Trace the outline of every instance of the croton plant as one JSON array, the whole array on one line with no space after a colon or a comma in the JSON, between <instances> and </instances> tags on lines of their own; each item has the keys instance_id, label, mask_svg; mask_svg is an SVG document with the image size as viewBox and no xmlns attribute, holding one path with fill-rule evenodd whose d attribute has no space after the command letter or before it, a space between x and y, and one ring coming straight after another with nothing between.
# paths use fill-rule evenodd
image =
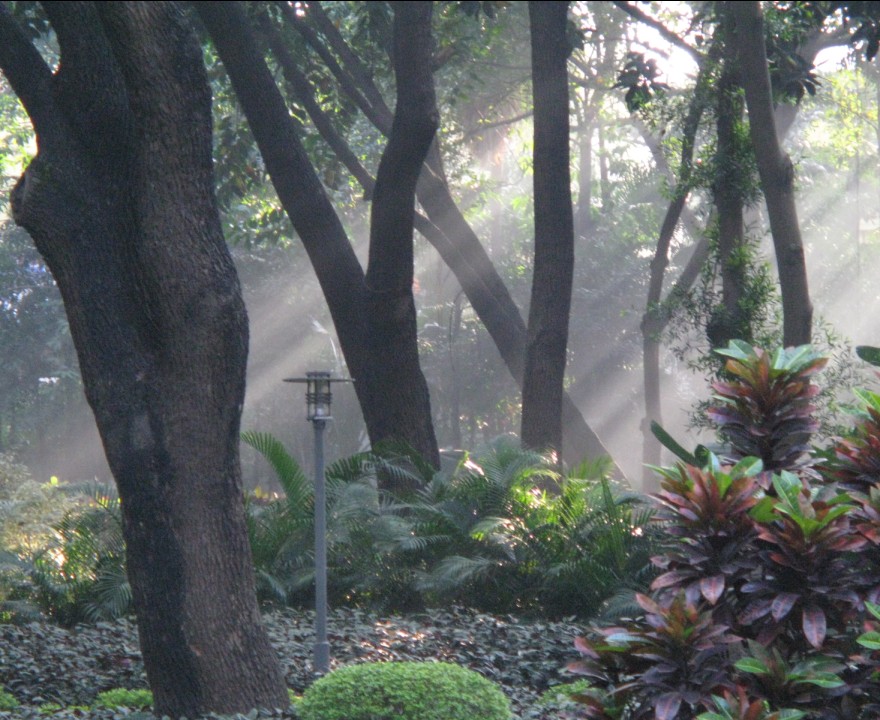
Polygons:
<instances>
[{"instance_id":1,"label":"croton plant","mask_svg":"<svg viewBox=\"0 0 880 720\"><path fill-rule=\"evenodd\" d=\"M672 469L657 469L661 477L656 520L665 528L666 544L654 562L661 570L650 595L637 598L644 614L611 627L595 627L575 644L582 658L568 667L571 673L589 678L590 688L577 695L583 717L606 720L871 720L880 718L880 492L880 395L866 391L856 393L863 405L851 432L822 450L814 447L814 376L826 361L807 346L768 353L736 341L720 353L727 357L724 377L713 384L714 400L708 413L728 448L723 457L704 452L686 453L675 442L666 444L684 460ZM870 360L880 357L861 347L859 355Z\"/></svg>"}]
</instances>

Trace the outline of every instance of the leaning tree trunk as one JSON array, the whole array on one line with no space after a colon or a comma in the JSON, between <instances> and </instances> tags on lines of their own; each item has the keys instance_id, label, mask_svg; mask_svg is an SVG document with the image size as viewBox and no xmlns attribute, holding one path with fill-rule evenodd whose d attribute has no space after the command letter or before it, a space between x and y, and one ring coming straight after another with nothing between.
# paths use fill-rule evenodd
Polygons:
<instances>
[{"instance_id":1,"label":"leaning tree trunk","mask_svg":"<svg viewBox=\"0 0 880 720\"><path fill-rule=\"evenodd\" d=\"M764 36L763 16L760 2L738 2L725 3L735 26L735 34L742 85L745 91L750 133L768 213L777 262L783 309L783 340L785 347L811 343L812 307L809 294L804 249L799 226L794 194L794 168L788 155L783 152L775 129L773 103Z\"/></svg>"},{"instance_id":2,"label":"leaning tree trunk","mask_svg":"<svg viewBox=\"0 0 880 720\"><path fill-rule=\"evenodd\" d=\"M0 5L0 65L31 118L37 135L38 153L12 192L13 219L28 230L56 279L65 304L87 394L121 498L129 572L145 666L158 713L175 717L288 705L283 675L260 621L246 531L238 451L247 349L247 319L235 270L223 240L213 189L210 92L197 43L173 3L47 3L45 7L58 39L62 61L54 75Z\"/></svg>"},{"instance_id":3,"label":"leaning tree trunk","mask_svg":"<svg viewBox=\"0 0 880 720\"><path fill-rule=\"evenodd\" d=\"M408 409L409 416L395 409L395 403L403 398L396 392L388 393L387 387L419 388L424 381L421 373L388 378L392 369L376 364L374 350L378 338L370 335L374 323L406 323L403 317L370 318L370 296L363 271L339 219L299 139L295 124L248 25L248 20L240 4L233 2L199 2L195 7L212 38L243 108L279 198L308 254L328 305L349 370L355 380L355 387L371 441L376 443L393 438L405 441L432 463L439 464L439 456L431 425L430 408L426 392L408 396L420 403ZM411 363L396 368L402 372L418 368Z\"/></svg>"},{"instance_id":4,"label":"leaning tree trunk","mask_svg":"<svg viewBox=\"0 0 880 720\"><path fill-rule=\"evenodd\" d=\"M522 399L522 422L521 437L523 446L543 450L562 451L562 424L561 409L566 360L574 262L574 242L570 171L568 74L567 61L570 50L566 35L568 2L529 2L534 120L533 174L535 218L535 252Z\"/></svg>"}]
</instances>

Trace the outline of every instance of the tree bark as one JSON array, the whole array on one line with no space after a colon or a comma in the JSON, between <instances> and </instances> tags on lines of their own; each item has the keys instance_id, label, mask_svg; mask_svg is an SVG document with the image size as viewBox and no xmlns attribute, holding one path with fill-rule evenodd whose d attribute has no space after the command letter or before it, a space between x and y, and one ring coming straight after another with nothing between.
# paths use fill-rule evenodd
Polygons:
<instances>
[{"instance_id":1,"label":"tree bark","mask_svg":"<svg viewBox=\"0 0 880 720\"><path fill-rule=\"evenodd\" d=\"M769 218L777 262L783 309L783 342L786 347L811 343L812 308L808 287L804 249L799 226L794 194L794 170L791 160L781 147L774 125L773 103L764 36L763 16L760 2L726 2L726 7L733 21L741 76L740 81L745 90L749 119L750 136L755 154Z\"/></svg>"},{"instance_id":2,"label":"tree bark","mask_svg":"<svg viewBox=\"0 0 880 720\"><path fill-rule=\"evenodd\" d=\"M401 428L407 428L410 441L432 465L439 468L439 454L431 418L428 388L419 364L416 312L412 289L414 276L413 223L416 184L425 158L439 123L432 72L431 2L398 2L394 4L393 52L397 92L396 109L389 139L378 168L372 203L369 258L366 280L372 347L371 380L383 397L385 408L378 434L394 438Z\"/></svg>"},{"instance_id":3,"label":"tree bark","mask_svg":"<svg viewBox=\"0 0 880 720\"><path fill-rule=\"evenodd\" d=\"M535 221L535 253L523 389L521 439L524 447L562 452L562 427L561 408L566 362L574 260L574 242L570 171L568 82L567 61L569 50L566 34L568 2L529 2L534 120L533 171Z\"/></svg>"},{"instance_id":4,"label":"tree bark","mask_svg":"<svg viewBox=\"0 0 880 720\"><path fill-rule=\"evenodd\" d=\"M121 497L129 572L145 666L158 713L175 717L288 705L281 669L260 622L245 524L238 451L247 349L247 320L235 270L223 240L213 189L210 92L198 47L176 5L168 3L45 3L60 46L61 62L54 76L0 5L0 65L31 118L37 135L38 153L12 192L13 218L29 232L61 289L87 393Z\"/></svg>"},{"instance_id":5,"label":"tree bark","mask_svg":"<svg viewBox=\"0 0 880 720\"><path fill-rule=\"evenodd\" d=\"M713 348L726 347L732 339L751 341L751 327L742 307L745 293L745 268L742 254L745 236L743 188L748 179L742 176L741 150L738 146L736 127L742 120L744 110L736 70L736 49L732 38L730 17L724 13L721 23L721 31L725 34L723 66L717 89L716 124L717 137L716 172L712 189L718 216L718 255L722 284L722 304L713 314L706 331Z\"/></svg>"},{"instance_id":6,"label":"tree bark","mask_svg":"<svg viewBox=\"0 0 880 720\"><path fill-rule=\"evenodd\" d=\"M419 422L401 422L406 416L395 408L399 392L388 393L388 388L418 388L424 381L422 374L392 376L392 372L411 370L414 366L387 368L376 364L383 350L375 348L382 340L372 334L373 322L407 323L406 317L370 318L371 297L364 274L338 217L303 147L284 101L251 32L241 4L233 2L199 2L195 8L211 36L243 108L278 196L309 256L327 302L358 397L372 444L393 438L406 442L430 462L439 465L439 453L432 433L425 430L431 421L428 399L409 409L410 421L418 412Z\"/></svg>"}]
</instances>

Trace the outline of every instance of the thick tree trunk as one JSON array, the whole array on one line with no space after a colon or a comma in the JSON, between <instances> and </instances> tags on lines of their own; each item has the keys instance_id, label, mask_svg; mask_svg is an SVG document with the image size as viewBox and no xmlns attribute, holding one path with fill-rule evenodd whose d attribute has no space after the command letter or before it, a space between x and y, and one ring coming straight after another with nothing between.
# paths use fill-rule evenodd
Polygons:
<instances>
[{"instance_id":1,"label":"thick tree trunk","mask_svg":"<svg viewBox=\"0 0 880 720\"><path fill-rule=\"evenodd\" d=\"M407 428L410 440L435 467L439 467L439 454L431 418L428 388L419 364L416 313L412 289L414 276L413 223L416 184L425 158L439 124L431 66L432 53L431 2L399 2L394 4L393 54L397 87L396 109L389 139L379 165L372 203L369 260L366 280L372 349L371 380L383 397L385 409L377 432L388 437L399 435L399 428Z\"/></svg>"},{"instance_id":2,"label":"thick tree trunk","mask_svg":"<svg viewBox=\"0 0 880 720\"><path fill-rule=\"evenodd\" d=\"M725 4L735 25L735 32L742 86L745 90L751 140L754 149L768 212L777 262L783 309L783 340L785 347L811 343L812 309L808 287L804 249L799 226L794 195L794 170L791 160L781 147L774 125L773 103L764 37L763 17L760 2L729 2Z\"/></svg>"},{"instance_id":3,"label":"thick tree trunk","mask_svg":"<svg viewBox=\"0 0 880 720\"><path fill-rule=\"evenodd\" d=\"M39 152L15 188L12 200L14 219L29 231L59 285L65 304L85 386L120 493L131 583L145 665L159 714L193 717L206 712L241 712L257 706L281 707L288 703L282 672L260 622L245 524L238 450L247 348L247 320L234 267L223 240L213 193L210 93L197 44L176 5L157 3L46 3L46 8L58 38L62 61L54 77L0 5L0 65L27 109L37 134Z\"/></svg>"},{"instance_id":4,"label":"thick tree trunk","mask_svg":"<svg viewBox=\"0 0 880 720\"><path fill-rule=\"evenodd\" d=\"M561 408L567 349L574 262L574 244L570 170L568 72L567 65L569 50L566 34L568 2L529 2L534 113L533 175L535 218L535 252L523 388L521 440L524 446L541 450L562 451L562 427Z\"/></svg>"},{"instance_id":5,"label":"thick tree trunk","mask_svg":"<svg viewBox=\"0 0 880 720\"><path fill-rule=\"evenodd\" d=\"M376 364L377 351L381 356L383 338L375 334L373 322L401 323L401 329L408 319L397 315L383 319L370 317L370 298L364 274L338 217L299 139L293 120L249 28L242 6L234 2L199 2L195 7L212 38L243 108L278 196L309 256L327 302L356 391L372 444L393 438L406 442L431 462L438 464L438 451L432 433L425 430L431 423L428 398L409 409L409 420L394 408L397 392L389 394L388 388L418 388L424 381L420 371L415 375L391 375L415 370L413 363L392 368Z\"/></svg>"}]
</instances>

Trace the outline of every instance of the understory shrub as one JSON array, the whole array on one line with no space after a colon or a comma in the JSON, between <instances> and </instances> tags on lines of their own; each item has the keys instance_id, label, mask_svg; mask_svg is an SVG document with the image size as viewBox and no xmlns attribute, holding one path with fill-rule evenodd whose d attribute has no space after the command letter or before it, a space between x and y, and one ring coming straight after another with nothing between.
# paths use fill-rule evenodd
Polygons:
<instances>
[{"instance_id":1,"label":"understory shrub","mask_svg":"<svg viewBox=\"0 0 880 720\"><path fill-rule=\"evenodd\" d=\"M498 686L475 672L457 665L446 663L391 662L348 666L335 671L317 681L306 690L297 708L301 720L510 720L511 712L509 702Z\"/></svg>"},{"instance_id":2,"label":"understory shrub","mask_svg":"<svg viewBox=\"0 0 880 720\"><path fill-rule=\"evenodd\" d=\"M877 422L880 397L861 391L866 406L850 436L834 440L824 454L811 448L811 399L817 393L809 378L823 363L809 348L795 348L768 354L734 341L726 351L728 377L715 385L714 407L709 411L731 448L726 459L709 454L704 466L684 463L661 471L657 518L667 536L655 563L662 572L652 583L652 593L637 596L642 613L613 627L596 626L575 644L582 657L569 670L588 679L590 686L576 696L585 717L601 720L714 720L732 718L752 720L866 720L880 716L880 575L880 476L869 471L880 459L880 426Z\"/></svg>"},{"instance_id":3,"label":"understory shrub","mask_svg":"<svg viewBox=\"0 0 880 720\"><path fill-rule=\"evenodd\" d=\"M79 622L115 618L127 613L130 605L130 592L125 574L124 550L118 501L111 490L102 486L79 487L60 484L55 480L40 485L21 473L11 478L8 471L12 464L0 461L0 604L0 617L4 622L34 620L41 613L64 625L70 626Z\"/></svg>"},{"instance_id":4,"label":"understory shrub","mask_svg":"<svg viewBox=\"0 0 880 720\"><path fill-rule=\"evenodd\" d=\"M457 603L489 612L588 617L631 601L633 590L646 589L653 573L649 560L655 545L650 510L640 497L609 481L607 463L585 464L562 476L544 455L523 450L506 438L495 442L484 455L464 455L453 472L432 474L429 469L413 475L414 459L405 455L362 454L333 464L327 470L329 590L332 602L373 606L386 610L414 610L429 604ZM313 576L313 500L311 487L296 462L272 436L247 432L242 438L263 454L275 470L285 496L267 501L250 498L250 533L261 598L288 603L309 603ZM410 474L402 484L413 488L405 497L379 490L380 473Z\"/></svg>"}]
</instances>

